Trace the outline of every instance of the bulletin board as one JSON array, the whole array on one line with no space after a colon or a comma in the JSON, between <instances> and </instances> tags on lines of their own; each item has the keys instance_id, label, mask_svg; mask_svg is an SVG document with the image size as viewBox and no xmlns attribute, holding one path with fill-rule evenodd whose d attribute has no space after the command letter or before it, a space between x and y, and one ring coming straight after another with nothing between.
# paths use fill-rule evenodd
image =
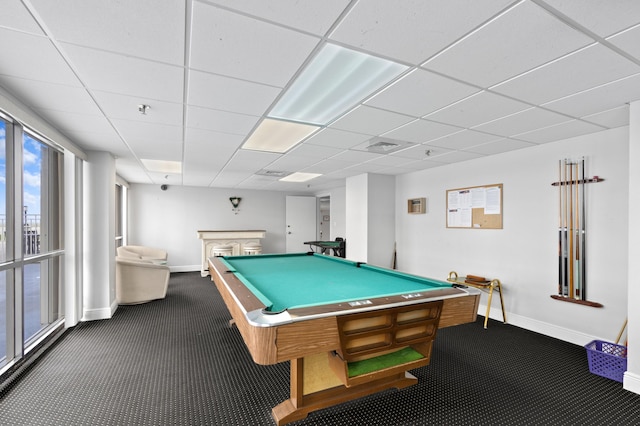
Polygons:
<instances>
[{"instance_id":1,"label":"bulletin board","mask_svg":"<svg viewBox=\"0 0 640 426\"><path fill-rule=\"evenodd\" d=\"M487 185L453 189L446 191L446 206L447 228L486 229L502 229L503 225L503 208L502 204L503 188L503 184Z\"/></svg>"}]
</instances>

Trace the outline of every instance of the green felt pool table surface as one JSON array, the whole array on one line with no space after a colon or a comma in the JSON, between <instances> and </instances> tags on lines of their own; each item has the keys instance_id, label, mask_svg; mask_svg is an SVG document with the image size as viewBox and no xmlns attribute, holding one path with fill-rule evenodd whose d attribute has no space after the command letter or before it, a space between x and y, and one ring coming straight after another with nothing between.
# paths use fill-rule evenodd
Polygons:
<instances>
[{"instance_id":1,"label":"green felt pool table surface","mask_svg":"<svg viewBox=\"0 0 640 426\"><path fill-rule=\"evenodd\" d=\"M451 283L412 275L331 256L314 253L286 254L226 257L221 260L263 303L268 311L277 312L288 309L352 301L357 301L394 295L417 293L422 293L445 288L451 288Z\"/></svg>"}]
</instances>

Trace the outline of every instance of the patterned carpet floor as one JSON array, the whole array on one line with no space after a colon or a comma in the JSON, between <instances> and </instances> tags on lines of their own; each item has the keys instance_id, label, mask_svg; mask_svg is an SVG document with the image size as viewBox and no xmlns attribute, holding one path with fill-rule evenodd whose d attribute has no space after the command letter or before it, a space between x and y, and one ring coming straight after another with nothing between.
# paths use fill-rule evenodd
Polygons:
<instances>
[{"instance_id":1,"label":"patterned carpet floor","mask_svg":"<svg viewBox=\"0 0 640 426\"><path fill-rule=\"evenodd\" d=\"M17 380L0 394L0 425L272 425L271 408L288 398L288 363L262 367L253 363L237 329L228 325L229 315L213 283L196 272L172 274L167 298L141 305L119 307L112 319L81 323L71 330ZM640 425L640 396L624 390L620 383L589 373L585 348L491 320L486 331L482 326L483 317L475 323L439 330L430 365L411 371L419 380L418 384L402 390L390 390L313 413L292 425L604 425Z\"/></svg>"}]
</instances>

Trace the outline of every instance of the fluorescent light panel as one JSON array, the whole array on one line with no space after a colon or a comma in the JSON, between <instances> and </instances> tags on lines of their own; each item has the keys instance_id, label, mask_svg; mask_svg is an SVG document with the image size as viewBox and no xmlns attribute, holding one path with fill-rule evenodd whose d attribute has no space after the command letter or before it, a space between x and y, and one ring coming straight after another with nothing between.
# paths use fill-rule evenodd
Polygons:
<instances>
[{"instance_id":1,"label":"fluorescent light panel","mask_svg":"<svg viewBox=\"0 0 640 426\"><path fill-rule=\"evenodd\" d=\"M260 124L241 148L252 150L280 153L285 152L314 132L320 128L317 126L292 122L266 118Z\"/></svg>"},{"instance_id":2,"label":"fluorescent light panel","mask_svg":"<svg viewBox=\"0 0 640 426\"><path fill-rule=\"evenodd\" d=\"M322 175L315 173L310 173L296 172L280 179L278 180L280 181L291 182L305 182L315 178Z\"/></svg>"},{"instance_id":3,"label":"fluorescent light panel","mask_svg":"<svg viewBox=\"0 0 640 426\"><path fill-rule=\"evenodd\" d=\"M145 159L141 159L141 161L147 170L151 172L155 172L176 174L180 174L182 171L182 162L176 161L159 160Z\"/></svg>"},{"instance_id":4,"label":"fluorescent light panel","mask_svg":"<svg viewBox=\"0 0 640 426\"><path fill-rule=\"evenodd\" d=\"M331 44L326 44L309 64L274 107L268 116L277 118L321 125L326 124L348 110L409 68L403 65Z\"/></svg>"}]
</instances>

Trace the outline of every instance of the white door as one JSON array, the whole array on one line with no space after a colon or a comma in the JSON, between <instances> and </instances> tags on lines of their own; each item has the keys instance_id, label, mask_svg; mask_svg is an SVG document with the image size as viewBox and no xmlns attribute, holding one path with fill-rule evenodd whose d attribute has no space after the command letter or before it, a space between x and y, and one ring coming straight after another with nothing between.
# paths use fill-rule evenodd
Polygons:
<instances>
[{"instance_id":1,"label":"white door","mask_svg":"<svg viewBox=\"0 0 640 426\"><path fill-rule=\"evenodd\" d=\"M303 242L316 240L316 198L304 196L286 196L286 253L305 252L310 248Z\"/></svg>"}]
</instances>

